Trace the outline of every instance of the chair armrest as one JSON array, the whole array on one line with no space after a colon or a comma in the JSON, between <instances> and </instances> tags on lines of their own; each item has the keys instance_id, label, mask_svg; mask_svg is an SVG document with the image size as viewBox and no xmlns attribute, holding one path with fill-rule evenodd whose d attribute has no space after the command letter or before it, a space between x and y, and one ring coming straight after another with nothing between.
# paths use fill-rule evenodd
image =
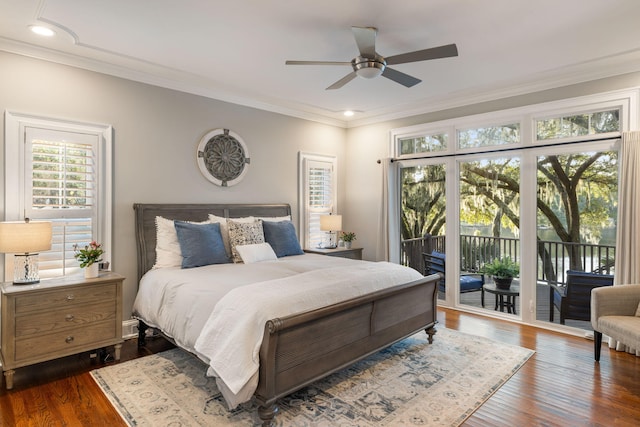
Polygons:
<instances>
[{"instance_id":1,"label":"chair armrest","mask_svg":"<svg viewBox=\"0 0 640 427\"><path fill-rule=\"evenodd\" d=\"M591 321L595 331L597 329L597 323L599 318L603 316L615 315L624 316L634 316L640 302L640 284L635 284L631 285L627 285L607 286L594 288L591 293Z\"/></svg>"},{"instance_id":2,"label":"chair armrest","mask_svg":"<svg viewBox=\"0 0 640 427\"><path fill-rule=\"evenodd\" d=\"M552 283L549 284L551 292L555 292L562 297L564 297L566 293L566 285L550 284ZM552 295L552 294L553 293L549 294Z\"/></svg>"}]
</instances>

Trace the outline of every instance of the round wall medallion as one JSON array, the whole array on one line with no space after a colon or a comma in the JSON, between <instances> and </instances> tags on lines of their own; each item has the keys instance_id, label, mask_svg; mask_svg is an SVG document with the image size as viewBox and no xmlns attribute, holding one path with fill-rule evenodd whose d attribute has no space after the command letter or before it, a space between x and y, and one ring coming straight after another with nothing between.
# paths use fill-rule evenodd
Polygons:
<instances>
[{"instance_id":1,"label":"round wall medallion","mask_svg":"<svg viewBox=\"0 0 640 427\"><path fill-rule=\"evenodd\" d=\"M198 146L197 153L197 161L201 172L208 180L220 186L231 186L237 184L243 178L247 171L250 160L246 145L239 135L227 129L215 129L206 134L201 140Z\"/></svg>"}]
</instances>

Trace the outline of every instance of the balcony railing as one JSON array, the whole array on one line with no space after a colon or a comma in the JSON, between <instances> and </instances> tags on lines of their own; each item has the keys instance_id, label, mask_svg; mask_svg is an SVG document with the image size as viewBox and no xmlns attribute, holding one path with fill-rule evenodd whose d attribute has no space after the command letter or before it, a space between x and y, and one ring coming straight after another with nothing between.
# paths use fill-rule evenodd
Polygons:
<instances>
[{"instance_id":1,"label":"balcony railing","mask_svg":"<svg viewBox=\"0 0 640 427\"><path fill-rule=\"evenodd\" d=\"M537 281L545 283L565 283L566 270L573 269L604 274L613 274L613 268L615 257L615 246L580 243L569 243L553 241L537 240L538 259L537 266ZM479 272L484 264L498 257L508 257L516 261L520 260L520 240L515 238L489 237L466 235L460 235L460 266L462 271L471 272ZM432 236L428 235L421 238L403 240L401 247L401 263L422 272L424 268L423 252L429 253L434 250L445 253L445 236Z\"/></svg>"}]
</instances>

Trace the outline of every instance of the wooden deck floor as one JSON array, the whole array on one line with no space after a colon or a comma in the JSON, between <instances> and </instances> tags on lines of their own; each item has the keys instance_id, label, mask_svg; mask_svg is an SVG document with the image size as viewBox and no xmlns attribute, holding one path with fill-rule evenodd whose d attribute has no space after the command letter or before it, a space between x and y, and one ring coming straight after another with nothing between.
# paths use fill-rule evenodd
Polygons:
<instances>
[{"instance_id":1,"label":"wooden deck floor","mask_svg":"<svg viewBox=\"0 0 640 427\"><path fill-rule=\"evenodd\" d=\"M593 341L537 328L441 308L438 314L439 326L487 337L497 341L521 346L535 350L536 354L502 387L462 425L476 427L559 426L637 426L640 419L640 358L603 348L600 364L593 361ZM24 427L40 426L124 426L123 422L87 372L100 366L90 361L87 353L16 370L15 387L12 391L0 390L0 425ZM173 347L161 337L151 341L147 349L138 351L135 340L126 340L122 354L124 361Z\"/></svg>"},{"instance_id":2,"label":"wooden deck floor","mask_svg":"<svg viewBox=\"0 0 640 427\"><path fill-rule=\"evenodd\" d=\"M550 308L549 305L549 289L547 285L538 284L537 289L536 319L544 321L549 321ZM471 292L461 294L460 301L464 304L480 308L481 302L480 292ZM592 329L590 322L567 319L565 325L582 329L589 331L593 330ZM485 308L493 311L494 307L495 296L485 292ZM553 323L560 324L560 316L557 307L554 311L554 319ZM520 312L520 307L518 307L517 312ZM444 298L443 294L440 298ZM517 301L519 305L519 297Z\"/></svg>"}]
</instances>

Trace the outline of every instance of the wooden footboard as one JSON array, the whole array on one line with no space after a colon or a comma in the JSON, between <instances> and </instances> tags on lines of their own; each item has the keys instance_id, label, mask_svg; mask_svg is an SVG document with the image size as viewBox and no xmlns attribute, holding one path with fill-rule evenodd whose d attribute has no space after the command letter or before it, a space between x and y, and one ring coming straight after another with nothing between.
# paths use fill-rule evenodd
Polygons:
<instances>
[{"instance_id":1,"label":"wooden footboard","mask_svg":"<svg viewBox=\"0 0 640 427\"><path fill-rule=\"evenodd\" d=\"M259 414L264 426L270 426L278 409L276 403L278 399L336 371L346 367L363 358L423 329L428 333L430 344L435 331L437 300L437 274L422 279L323 308L267 322L260 352L260 364L259 383L255 395L260 405Z\"/></svg>"}]
</instances>

